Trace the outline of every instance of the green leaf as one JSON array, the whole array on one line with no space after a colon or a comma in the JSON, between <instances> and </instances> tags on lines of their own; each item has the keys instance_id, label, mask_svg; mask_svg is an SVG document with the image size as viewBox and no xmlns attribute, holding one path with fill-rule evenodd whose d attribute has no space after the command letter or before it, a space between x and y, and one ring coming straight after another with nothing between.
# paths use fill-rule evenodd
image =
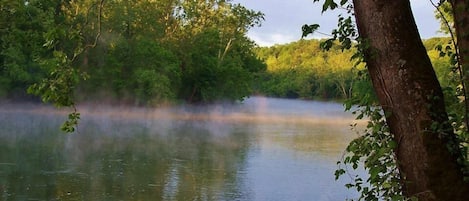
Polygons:
<instances>
[{"instance_id":1,"label":"green leaf","mask_svg":"<svg viewBox=\"0 0 469 201\"><path fill-rule=\"evenodd\" d=\"M335 174L335 180L338 180L340 176L346 173L347 172L343 169L340 169L336 170L334 174Z\"/></svg>"},{"instance_id":2,"label":"green leaf","mask_svg":"<svg viewBox=\"0 0 469 201\"><path fill-rule=\"evenodd\" d=\"M394 150L395 149L398 147L397 141L396 143L393 139L392 141L389 142L389 147Z\"/></svg>"},{"instance_id":3,"label":"green leaf","mask_svg":"<svg viewBox=\"0 0 469 201\"><path fill-rule=\"evenodd\" d=\"M63 131L69 133L71 133L75 131L77 126L78 126L79 121L80 117L80 113L76 112L73 112L68 115L68 119L62 124L61 129Z\"/></svg>"},{"instance_id":4,"label":"green leaf","mask_svg":"<svg viewBox=\"0 0 469 201\"><path fill-rule=\"evenodd\" d=\"M326 51L330 50L330 49L333 45L333 41L336 39L332 38L331 39L327 39L327 40L320 43L320 47L321 49Z\"/></svg>"},{"instance_id":5,"label":"green leaf","mask_svg":"<svg viewBox=\"0 0 469 201\"><path fill-rule=\"evenodd\" d=\"M308 25L306 24L302 26L302 38L303 38L309 35L310 34L312 34L321 26L317 24Z\"/></svg>"},{"instance_id":6,"label":"green leaf","mask_svg":"<svg viewBox=\"0 0 469 201\"><path fill-rule=\"evenodd\" d=\"M446 53L442 51L440 51L439 54L440 57L445 57L446 55Z\"/></svg>"},{"instance_id":7,"label":"green leaf","mask_svg":"<svg viewBox=\"0 0 469 201\"><path fill-rule=\"evenodd\" d=\"M325 3L324 1L322 12L324 12L328 10L328 9L333 10L336 8L337 8L338 5L333 1L335 0L325 0Z\"/></svg>"}]
</instances>

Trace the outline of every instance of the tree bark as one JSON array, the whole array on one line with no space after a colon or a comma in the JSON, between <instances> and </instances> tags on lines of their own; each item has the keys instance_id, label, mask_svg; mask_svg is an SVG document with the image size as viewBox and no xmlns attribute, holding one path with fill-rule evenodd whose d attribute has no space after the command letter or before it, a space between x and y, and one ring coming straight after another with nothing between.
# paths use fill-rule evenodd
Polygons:
<instances>
[{"instance_id":1,"label":"tree bark","mask_svg":"<svg viewBox=\"0 0 469 201\"><path fill-rule=\"evenodd\" d=\"M360 36L368 47L365 53L365 59L372 82L380 102L385 112L387 122L398 146L395 150L405 196L415 196L421 201L457 201L467 200L469 195L469 185L463 181L463 174L457 160L461 153L453 146L454 151L450 151L447 147L448 143L455 142L455 135L448 121L441 88L421 40L412 13L409 0L353 0L357 26Z\"/></svg>"}]
</instances>

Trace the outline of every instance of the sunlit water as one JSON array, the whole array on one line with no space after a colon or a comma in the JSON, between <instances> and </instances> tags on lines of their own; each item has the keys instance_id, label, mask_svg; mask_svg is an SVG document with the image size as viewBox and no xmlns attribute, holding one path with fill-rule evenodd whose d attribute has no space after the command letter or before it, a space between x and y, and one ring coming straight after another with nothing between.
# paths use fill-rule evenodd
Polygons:
<instances>
[{"instance_id":1,"label":"sunlit water","mask_svg":"<svg viewBox=\"0 0 469 201\"><path fill-rule=\"evenodd\" d=\"M353 116L344 112L341 104L334 103L254 97L236 105L222 104L206 106L156 109L92 106L81 106L82 120L76 134L65 134L59 131L65 113L43 106L6 104L0 107L0 200L194 200L286 201L320 200L343 200L356 197L355 193L343 187L344 181L335 181L333 173L347 143L355 136L349 125L353 122Z\"/></svg>"}]
</instances>

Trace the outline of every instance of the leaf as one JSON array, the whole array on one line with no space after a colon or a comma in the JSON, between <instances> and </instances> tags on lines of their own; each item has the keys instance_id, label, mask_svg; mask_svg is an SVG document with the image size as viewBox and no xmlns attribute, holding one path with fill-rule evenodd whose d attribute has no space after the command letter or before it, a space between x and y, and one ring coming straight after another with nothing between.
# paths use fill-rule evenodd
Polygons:
<instances>
[{"instance_id":1,"label":"leaf","mask_svg":"<svg viewBox=\"0 0 469 201\"><path fill-rule=\"evenodd\" d=\"M399 146L398 145L396 141L393 140L389 142L389 147L394 150L395 149Z\"/></svg>"},{"instance_id":2,"label":"leaf","mask_svg":"<svg viewBox=\"0 0 469 201\"><path fill-rule=\"evenodd\" d=\"M75 131L79 121L80 117L80 113L76 112L73 112L68 115L68 119L62 124L61 129L63 131L69 133L71 133Z\"/></svg>"},{"instance_id":3,"label":"leaf","mask_svg":"<svg viewBox=\"0 0 469 201\"><path fill-rule=\"evenodd\" d=\"M445 57L446 55L446 53L441 51L439 53L439 57Z\"/></svg>"},{"instance_id":4,"label":"leaf","mask_svg":"<svg viewBox=\"0 0 469 201\"><path fill-rule=\"evenodd\" d=\"M388 182L384 182L386 183L383 183L382 187L385 188L390 188L393 186Z\"/></svg>"},{"instance_id":5,"label":"leaf","mask_svg":"<svg viewBox=\"0 0 469 201\"><path fill-rule=\"evenodd\" d=\"M343 169L340 169L336 170L334 174L335 174L335 180L338 180L340 176L346 173L347 172Z\"/></svg>"},{"instance_id":6,"label":"leaf","mask_svg":"<svg viewBox=\"0 0 469 201\"><path fill-rule=\"evenodd\" d=\"M330 50L331 46L332 48L333 42L336 39L332 38L331 39L327 39L327 40L320 43L320 47L321 49L326 51Z\"/></svg>"},{"instance_id":7,"label":"leaf","mask_svg":"<svg viewBox=\"0 0 469 201\"><path fill-rule=\"evenodd\" d=\"M319 24L315 24L309 25L306 24L302 26L302 38L303 38L309 35L309 34L313 34L320 26Z\"/></svg>"},{"instance_id":8,"label":"leaf","mask_svg":"<svg viewBox=\"0 0 469 201\"><path fill-rule=\"evenodd\" d=\"M325 3L324 1L322 12L324 12L328 10L328 9L333 10L339 6L333 1L335 0L325 0Z\"/></svg>"}]
</instances>

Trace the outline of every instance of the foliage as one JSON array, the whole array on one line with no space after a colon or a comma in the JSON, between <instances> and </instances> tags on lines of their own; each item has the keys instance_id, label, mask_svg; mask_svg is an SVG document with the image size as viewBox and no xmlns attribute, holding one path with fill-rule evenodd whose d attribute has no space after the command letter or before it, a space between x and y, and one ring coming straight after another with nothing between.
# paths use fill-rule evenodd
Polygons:
<instances>
[{"instance_id":1,"label":"foliage","mask_svg":"<svg viewBox=\"0 0 469 201\"><path fill-rule=\"evenodd\" d=\"M451 32L455 33L454 26L454 20L453 18L451 5L449 1L444 0L440 0L437 5L433 3L435 2L431 1L431 3L438 8L435 12L435 16L440 22L440 32L446 34L450 34L450 32Z\"/></svg>"},{"instance_id":2,"label":"foliage","mask_svg":"<svg viewBox=\"0 0 469 201\"><path fill-rule=\"evenodd\" d=\"M360 53L358 43L351 40L346 44L355 45L355 48L346 49L346 46L341 46L341 41L334 41L334 38L319 40L302 40L288 44L265 47L255 48L256 55L265 62L267 66L267 70L259 74L258 83L255 87L255 92L261 94L269 96L291 98L318 99L339 99L344 100L351 97L355 94L361 94L365 92L373 93L372 87L370 81L362 78L366 73L364 66L360 61ZM424 40L423 42L431 59L439 80L442 86L449 86L451 80L455 80L457 75L452 72L448 58L440 56L440 52L437 48L441 46L445 50L451 51L453 46L445 47L450 43L450 39L446 37L438 37ZM322 49L328 47L328 52Z\"/></svg>"},{"instance_id":3,"label":"foliage","mask_svg":"<svg viewBox=\"0 0 469 201\"><path fill-rule=\"evenodd\" d=\"M323 41L317 40L302 40L284 45L278 45L271 47L265 47L256 49L257 55L267 63L267 71L261 75L261 83L257 90L257 93L278 97L299 98L305 98L310 99L314 98L327 99L344 99L350 96L354 83L354 73L355 69L353 63L349 58L353 55L353 51L343 51L338 48L331 49L330 52L324 52L320 46Z\"/></svg>"},{"instance_id":4,"label":"foliage","mask_svg":"<svg viewBox=\"0 0 469 201\"><path fill-rule=\"evenodd\" d=\"M72 67L74 60L86 47L80 34L79 18L77 12L72 16L68 16L71 6L57 1L16 1L2 2L1 8L2 12L0 20L2 27L0 39L1 47L0 59L1 63L0 79L3 84L1 91L4 97L9 97L13 94L23 94L19 97L28 97L24 93L27 87L29 93L40 96L43 101L52 103L58 107L74 107L73 94L79 79L85 77L79 70ZM72 131L79 118L79 113L75 112L63 126L63 130Z\"/></svg>"},{"instance_id":5,"label":"foliage","mask_svg":"<svg viewBox=\"0 0 469 201\"><path fill-rule=\"evenodd\" d=\"M81 116L74 106L78 96L81 101L112 99L118 99L141 105L153 105L163 102L188 98L181 96L183 78L195 79L197 83L204 79L204 74L200 72L198 77L190 77L187 72L193 72L180 67L187 57L183 54L179 54L181 50L187 52L198 52L200 56L212 60L217 60L218 73L213 76L218 82L208 81L208 89L204 93L207 98L200 101L210 101L216 99L239 99L250 94L252 73L263 70L262 65L252 54L253 43L246 39L245 34L250 27L260 24L263 15L227 1L175 1L171 0L157 1L107 1L101 0L67 1L50 0L40 1L2 0L0 7L0 98L30 99L26 92L41 97L42 101L51 103L58 107L71 107L72 111L63 125L62 130L69 132L74 132ZM180 43L191 44L197 41L191 36L199 34L208 39L212 35L204 35L199 32L210 28L220 33L219 41L208 41L192 46L188 49L180 48ZM218 46L214 51L223 51L223 58L218 54L206 54L201 50L213 43L225 43L229 41L230 47ZM196 15L193 6L201 8ZM195 67L203 63L195 63ZM88 78L85 82L79 82Z\"/></svg>"},{"instance_id":6,"label":"foliage","mask_svg":"<svg viewBox=\"0 0 469 201\"><path fill-rule=\"evenodd\" d=\"M202 102L211 102L219 100L239 100L249 95L251 91L252 74L265 69L264 65L260 62L256 61L257 59L251 51L254 45L245 35L248 29L254 26L258 26L263 19L263 14L249 10L238 4L230 4L229 1L221 1L211 0L204 4L197 1L185 1L182 5L178 18L184 19L179 32L175 32L174 35L178 36L174 42L175 51L181 60L182 78L182 87L178 96L189 102L199 103Z\"/></svg>"},{"instance_id":7,"label":"foliage","mask_svg":"<svg viewBox=\"0 0 469 201\"><path fill-rule=\"evenodd\" d=\"M183 61L182 87L180 95L190 102L212 102L218 100L238 100L251 94L251 81L253 78L251 74L260 71L264 69L263 64L259 62L255 62L256 60L253 54L243 50L244 48L230 42L224 43L222 37L217 30L206 30L193 37L192 45L198 48L190 48L183 53L187 55ZM227 54L221 51L228 51L232 54Z\"/></svg>"},{"instance_id":8,"label":"foliage","mask_svg":"<svg viewBox=\"0 0 469 201\"><path fill-rule=\"evenodd\" d=\"M360 116L365 116L369 117L368 125L364 131L360 131L360 136L349 144L346 150L349 153L338 163L340 168L335 173L337 179L341 176L346 173L346 167L341 166L352 166L353 169L357 169L363 161L364 168L368 171L368 177L365 181L357 175L353 176L351 182L345 185L348 188L354 188L362 194L359 200L378 200L382 199L389 200L405 200L402 191L402 187L400 183L400 176L397 167L393 150L397 148L397 141L396 143L386 124L384 116L380 110L374 108L375 106L363 107L357 111Z\"/></svg>"},{"instance_id":9,"label":"foliage","mask_svg":"<svg viewBox=\"0 0 469 201\"><path fill-rule=\"evenodd\" d=\"M2 0L0 6L0 60L1 64L0 73L0 95L3 97L26 97L25 90L31 84L39 81L45 73L40 70L39 64L35 61L38 57L51 55L43 47L44 42L42 41L43 35L47 28L42 22L46 19L52 17L46 6L36 6L32 1L28 7L18 0L12 1L8 1Z\"/></svg>"},{"instance_id":10,"label":"foliage","mask_svg":"<svg viewBox=\"0 0 469 201\"><path fill-rule=\"evenodd\" d=\"M81 85L82 93L93 94L99 99L105 99L97 94L107 91L108 98L115 99L131 99L136 105L155 105L161 102L169 101L175 99L176 95L175 93L180 85L180 76L179 61L175 54L155 41L144 38L130 41L124 40L119 40L106 47L102 47L107 53L103 59L99 57L94 57L90 55L102 56L102 50L95 50L89 51L87 58L89 66L94 66L94 68L88 68L87 72L92 75L90 79ZM126 97L126 94L131 94L132 98ZM85 99L84 101L90 101Z\"/></svg>"},{"instance_id":11,"label":"foliage","mask_svg":"<svg viewBox=\"0 0 469 201\"><path fill-rule=\"evenodd\" d=\"M190 102L209 102L219 100L238 100L250 95L255 74L266 69L265 65L256 57L252 50L255 45L245 35L252 26L259 26L263 19L263 14L225 0L195 1L181 1L167 0L155 1L133 0L98 0L68 1L50 0L40 1L2 0L0 7L0 97L26 99L30 97L25 93L27 88L29 93L41 97L42 101L51 103L59 107L72 107L76 113L72 113L66 125L68 131L78 123L79 114L74 107L77 101L107 101L141 105L156 105L162 102L172 102L183 100Z\"/></svg>"}]
</instances>

